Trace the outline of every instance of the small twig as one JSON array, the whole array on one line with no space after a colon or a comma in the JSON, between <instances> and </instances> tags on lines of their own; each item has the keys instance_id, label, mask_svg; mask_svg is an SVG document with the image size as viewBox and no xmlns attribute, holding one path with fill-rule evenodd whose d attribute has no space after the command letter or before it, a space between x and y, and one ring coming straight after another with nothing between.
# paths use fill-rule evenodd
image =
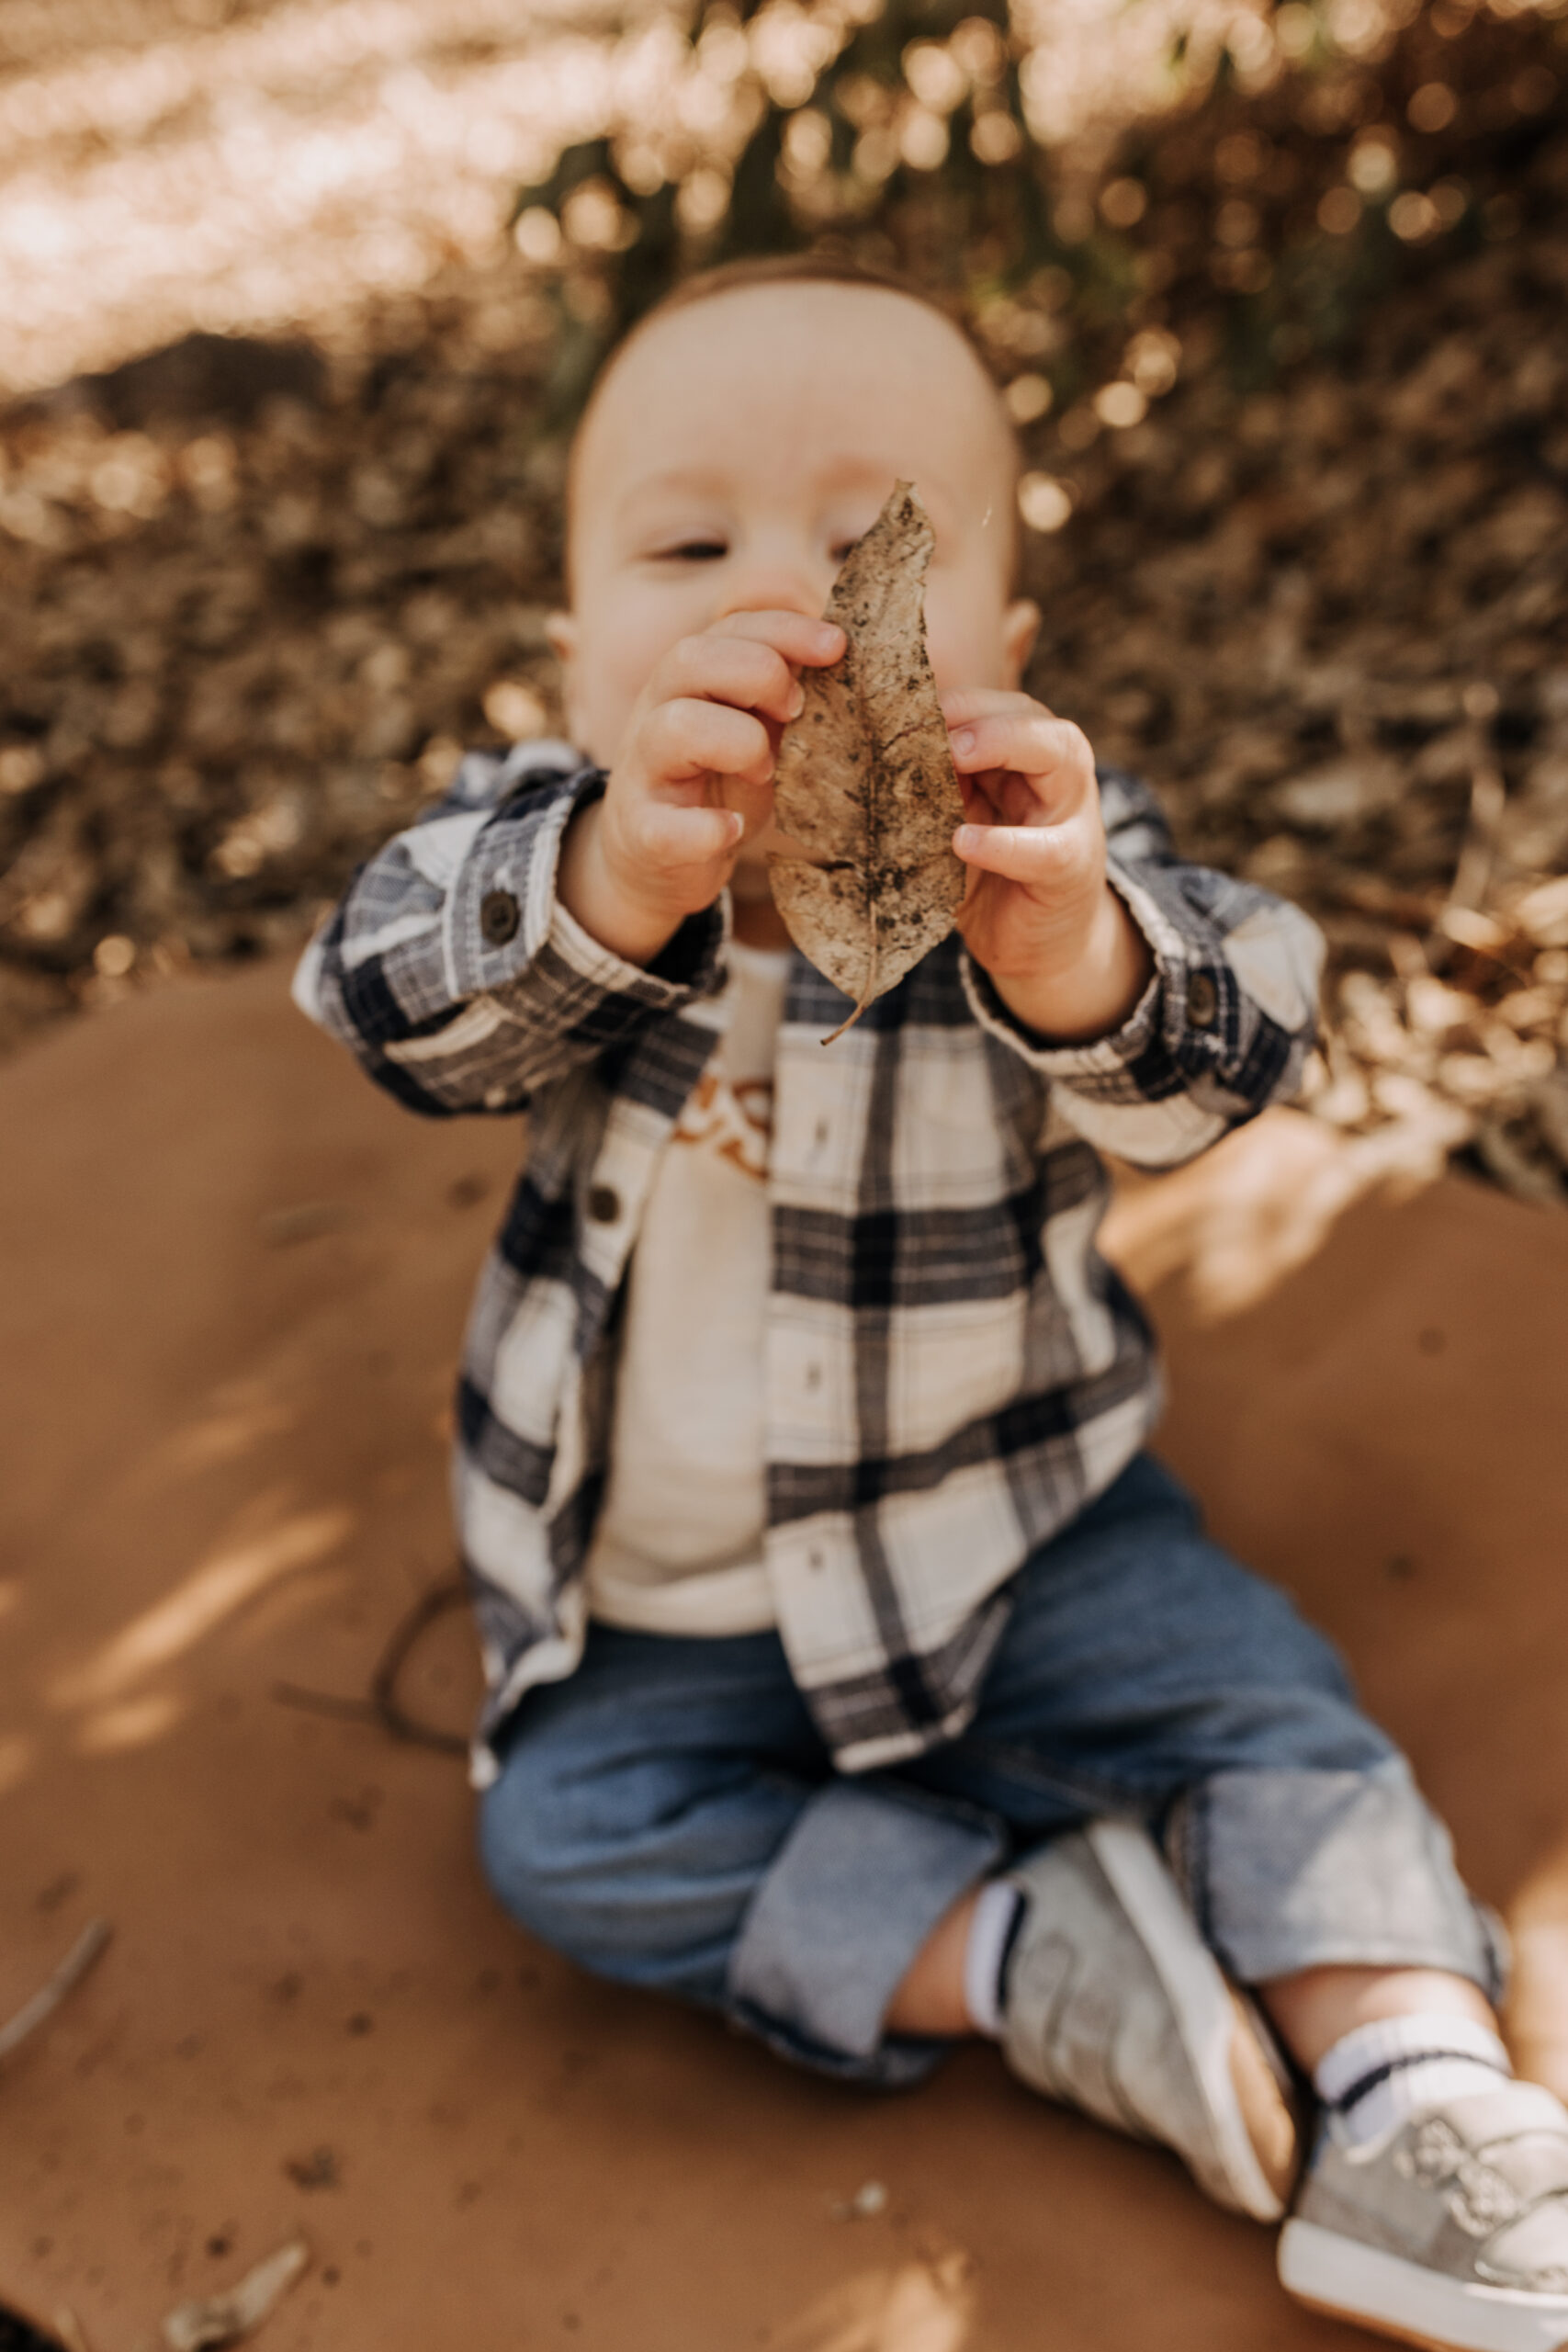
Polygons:
<instances>
[{"instance_id":1,"label":"small twig","mask_svg":"<svg viewBox=\"0 0 1568 2352\"><path fill-rule=\"evenodd\" d=\"M98 1917L90 1922L46 1983L0 2030L0 2064L4 2064L37 2029L40 2027L98 1962L112 1937L109 1922Z\"/></svg>"},{"instance_id":2,"label":"small twig","mask_svg":"<svg viewBox=\"0 0 1568 2352\"><path fill-rule=\"evenodd\" d=\"M1475 917L1483 908L1492 876L1500 826L1506 801L1506 786L1499 770L1487 763L1473 772L1467 826L1446 901L1438 915L1428 943L1428 956L1434 969L1440 974L1450 960L1456 934L1462 940L1466 916Z\"/></svg>"},{"instance_id":3,"label":"small twig","mask_svg":"<svg viewBox=\"0 0 1568 2352\"><path fill-rule=\"evenodd\" d=\"M278 1679L271 1686L271 1694L275 1701L308 1712L343 1720L381 1723L381 1712L372 1701L321 1691Z\"/></svg>"},{"instance_id":4,"label":"small twig","mask_svg":"<svg viewBox=\"0 0 1568 2352\"><path fill-rule=\"evenodd\" d=\"M393 1629L371 1679L371 1697L384 1724L393 1736L409 1742L435 1747L443 1752L466 1755L469 1745L465 1737L423 1724L405 1712L396 1691L399 1678L416 1645L432 1624L453 1608L466 1604L469 1590L465 1577L460 1575L428 1589Z\"/></svg>"},{"instance_id":5,"label":"small twig","mask_svg":"<svg viewBox=\"0 0 1568 2352\"><path fill-rule=\"evenodd\" d=\"M367 1699L319 1691L282 1680L274 1683L271 1695L280 1702L336 1718L378 1724L397 1740L450 1754L466 1755L468 1744L463 1736L423 1723L408 1713L398 1695L398 1681L416 1645L432 1624L468 1598L467 1580L460 1576L428 1589L395 1625L374 1668Z\"/></svg>"},{"instance_id":6,"label":"small twig","mask_svg":"<svg viewBox=\"0 0 1568 2352\"><path fill-rule=\"evenodd\" d=\"M1479 910L1483 904L1491 876L1506 797L1504 779L1496 768L1487 764L1477 769L1472 779L1468 825L1448 899L1448 908Z\"/></svg>"}]
</instances>

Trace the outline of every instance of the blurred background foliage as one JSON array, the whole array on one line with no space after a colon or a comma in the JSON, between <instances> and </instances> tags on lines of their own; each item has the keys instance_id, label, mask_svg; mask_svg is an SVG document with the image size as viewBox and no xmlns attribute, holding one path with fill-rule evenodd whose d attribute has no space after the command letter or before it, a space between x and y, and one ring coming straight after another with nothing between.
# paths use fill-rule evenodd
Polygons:
<instances>
[{"instance_id":1,"label":"blurred background foliage","mask_svg":"<svg viewBox=\"0 0 1568 2352\"><path fill-rule=\"evenodd\" d=\"M1051 53L1004 0L831 0L809 9L787 0L702 0L667 61L667 100L656 120L637 112L562 152L549 175L519 193L514 227L521 251L552 277L558 324L552 403L570 418L605 346L683 274L732 257L831 245L963 298L1002 366L1032 362L1013 400L1021 424L1054 412L1070 451L1089 429L1075 404L1090 396L1123 427L1175 380L1174 315L1217 345L1239 387L1258 387L1313 353L1342 350L1370 303L1419 274L1434 247L1447 258L1516 231L1530 198L1530 160L1553 133L1558 79L1537 61L1509 68L1513 10L1478 18L1469 1L1293 0L1195 26L1177 18L1143 111L1114 136L1051 141ZM1453 73L1462 36L1464 81L1487 85L1486 104L1461 109Z\"/></svg>"},{"instance_id":2,"label":"blurred background foliage","mask_svg":"<svg viewBox=\"0 0 1568 2352\"><path fill-rule=\"evenodd\" d=\"M728 256L829 243L945 290L972 317L1021 436L1027 583L1044 615L1031 686L1160 790L1186 854L1292 895L1328 936L1325 1050L1311 1068L1310 1106L1392 1165L1460 1155L1530 1200L1568 1203L1568 0L625 0L625 13L455 0L0 0L0 1047L80 1007L106 1008L205 961L294 950L355 863L444 790L464 743L499 744L560 725L546 616L560 594L564 436L603 350L678 275Z\"/></svg>"}]
</instances>

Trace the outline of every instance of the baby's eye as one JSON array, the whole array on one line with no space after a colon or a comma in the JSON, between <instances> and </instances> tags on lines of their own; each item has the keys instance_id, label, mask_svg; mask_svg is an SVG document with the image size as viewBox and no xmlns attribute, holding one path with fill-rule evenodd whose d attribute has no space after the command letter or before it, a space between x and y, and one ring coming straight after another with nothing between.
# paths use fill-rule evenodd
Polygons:
<instances>
[{"instance_id":1,"label":"baby's eye","mask_svg":"<svg viewBox=\"0 0 1568 2352\"><path fill-rule=\"evenodd\" d=\"M728 552L728 544L720 538L709 536L698 536L673 542L657 551L658 560L679 562L707 562L722 560Z\"/></svg>"}]
</instances>

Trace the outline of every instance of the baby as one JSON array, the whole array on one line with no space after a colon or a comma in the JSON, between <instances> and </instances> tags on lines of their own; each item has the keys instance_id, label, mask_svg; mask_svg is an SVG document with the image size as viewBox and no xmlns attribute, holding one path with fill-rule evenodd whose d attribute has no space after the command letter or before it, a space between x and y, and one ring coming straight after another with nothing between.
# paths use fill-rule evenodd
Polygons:
<instances>
[{"instance_id":1,"label":"baby","mask_svg":"<svg viewBox=\"0 0 1568 2352\"><path fill-rule=\"evenodd\" d=\"M1099 1148L1151 1169L1186 1159L1293 1085L1311 1033L1318 947L1305 918L1258 890L1179 862L1153 799L1021 687L1039 616L1015 591L1015 445L998 394L963 332L915 290L841 265L795 260L710 273L657 309L611 356L575 441L569 492L569 609L553 622L572 740L467 759L446 800L362 868L301 966L299 998L398 1098L423 1113L529 1111L527 1159L475 1302L459 1389L456 1497L490 1683L475 1747L485 1867L512 1913L590 1969L714 2007L799 2061L874 2084L917 2080L957 2035L983 2033L1045 2095L1175 2149L1213 2198L1283 2228L1280 2276L1304 2300L1416 2342L1503 2351L1568 2344L1568 2115L1545 2089L1515 2082L1496 2030L1501 1933L1456 1877L1448 1839L1323 1639L1206 1538L1192 1503L1144 1449L1158 1407L1148 1326L1094 1243L1108 1189ZM926 600L929 649L967 814L953 842L970 876L957 931L824 1051L849 1006L790 944L767 888L774 757L808 671L840 660L843 636L819 617L837 568L900 478L915 483L935 527ZM1292 2071L1311 2080L1320 2122L1299 2166Z\"/></svg>"}]
</instances>

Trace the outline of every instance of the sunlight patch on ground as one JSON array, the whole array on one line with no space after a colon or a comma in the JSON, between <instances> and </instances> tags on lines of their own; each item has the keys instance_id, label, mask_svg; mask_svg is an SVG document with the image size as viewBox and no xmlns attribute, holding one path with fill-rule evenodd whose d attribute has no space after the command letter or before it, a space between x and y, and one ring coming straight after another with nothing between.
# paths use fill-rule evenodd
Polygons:
<instances>
[{"instance_id":1,"label":"sunlight patch on ground","mask_svg":"<svg viewBox=\"0 0 1568 2352\"><path fill-rule=\"evenodd\" d=\"M33 1760L34 1743L21 1733L0 1736L0 1796L6 1794L25 1779Z\"/></svg>"},{"instance_id":2,"label":"sunlight patch on ground","mask_svg":"<svg viewBox=\"0 0 1568 2352\"><path fill-rule=\"evenodd\" d=\"M89 1756L116 1754L144 1746L168 1732L185 1711L172 1693L155 1693L97 1711L83 1723L75 1743L82 1753Z\"/></svg>"},{"instance_id":3,"label":"sunlight patch on ground","mask_svg":"<svg viewBox=\"0 0 1568 2352\"><path fill-rule=\"evenodd\" d=\"M199 329L271 331L339 312L357 297L413 289L451 259L472 261L498 250L515 187L549 165L559 144L592 132L614 88L614 45L590 29L560 32L582 9L490 0L303 1L256 21L64 58L0 85L0 304L7 320L4 376L13 390L40 388Z\"/></svg>"},{"instance_id":4,"label":"sunlight patch on ground","mask_svg":"<svg viewBox=\"0 0 1568 2352\"><path fill-rule=\"evenodd\" d=\"M284 1434L296 1425L298 1414L265 1397L254 1384L245 1384L241 1393L209 1414L176 1431L156 1449L146 1466L146 1476L155 1482L163 1476L189 1476L232 1463L269 1438Z\"/></svg>"},{"instance_id":5,"label":"sunlight patch on ground","mask_svg":"<svg viewBox=\"0 0 1568 2352\"><path fill-rule=\"evenodd\" d=\"M736 41L705 42L695 58L660 0L621 11L621 30L577 0L295 0L259 16L170 33L165 19L144 41L56 42L28 68L0 77L0 313L6 320L5 380L12 390L39 389L202 329L271 334L300 323L321 331L365 298L414 291L446 263L500 260L516 189L546 175L564 145L637 123L678 121L699 152L721 152L746 52L777 99L797 106L857 9L821 7L812 19L812 60L792 58L807 20L786 0L763 7ZM1263 88L1284 61L1267 0L1019 0L1023 101L1035 136L1054 144L1104 131L1177 101L1206 77L1226 44L1243 86ZM1329 13L1341 49L1371 51L1401 17L1403 0L1335 0Z\"/></svg>"},{"instance_id":6,"label":"sunlight patch on ground","mask_svg":"<svg viewBox=\"0 0 1568 2352\"><path fill-rule=\"evenodd\" d=\"M1454 1136L1441 1120L1418 1127L1406 1123L1348 1139L1299 1114L1276 1111L1236 1133L1190 1167L1151 1180L1129 1173L1119 1182L1118 1197L1100 1232L1101 1247L1142 1295L1179 1279L1185 1300L1200 1322L1221 1321L1256 1306L1321 1250L1337 1222L1360 1199L1383 1189L1405 1197L1442 1176Z\"/></svg>"},{"instance_id":7,"label":"sunlight patch on ground","mask_svg":"<svg viewBox=\"0 0 1568 2352\"><path fill-rule=\"evenodd\" d=\"M1521 2073L1545 2083L1560 2096L1568 2098L1568 1842L1550 1852L1526 1881L1508 1907L1506 1923L1513 1948L1514 1972L1505 2018L1509 2044Z\"/></svg>"},{"instance_id":8,"label":"sunlight patch on ground","mask_svg":"<svg viewBox=\"0 0 1568 2352\"><path fill-rule=\"evenodd\" d=\"M968 2282L969 2260L955 2251L931 2262L919 2261L863 2272L821 2299L775 2339L776 2352L962 2352L970 2340L975 2301Z\"/></svg>"},{"instance_id":9,"label":"sunlight patch on ground","mask_svg":"<svg viewBox=\"0 0 1568 2352\"><path fill-rule=\"evenodd\" d=\"M57 1679L48 1695L62 1709L107 1705L151 1672L183 1655L276 1581L313 1565L344 1544L355 1522L355 1515L344 1508L333 1508L294 1514L251 1541L224 1549L202 1564L178 1586L103 1645L89 1660Z\"/></svg>"}]
</instances>

